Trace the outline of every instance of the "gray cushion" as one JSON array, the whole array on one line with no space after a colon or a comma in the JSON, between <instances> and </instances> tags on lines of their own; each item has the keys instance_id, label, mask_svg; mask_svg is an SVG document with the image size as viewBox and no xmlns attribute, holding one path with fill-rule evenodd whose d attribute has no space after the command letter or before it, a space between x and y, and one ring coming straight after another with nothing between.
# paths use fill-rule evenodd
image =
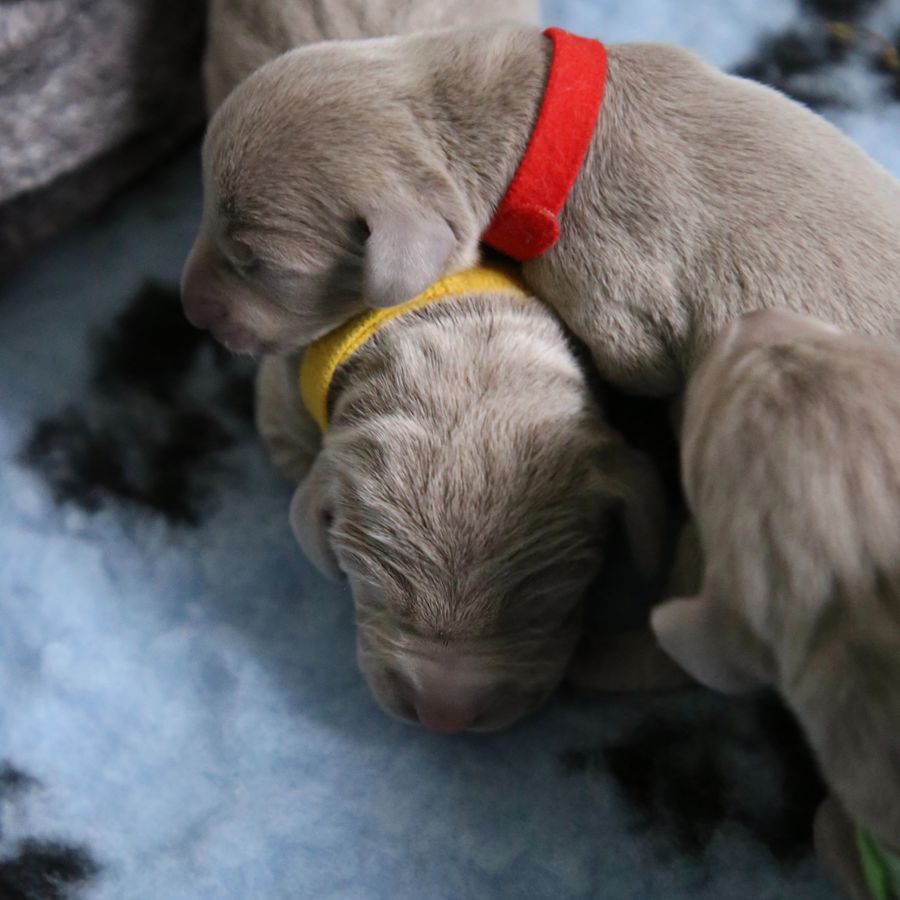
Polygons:
<instances>
[{"instance_id":1,"label":"gray cushion","mask_svg":"<svg viewBox=\"0 0 900 900\"><path fill-rule=\"evenodd\" d=\"M36 242L97 204L199 128L202 121L200 74L205 12L202 0L0 0L0 269L6 268Z\"/></svg>"}]
</instances>

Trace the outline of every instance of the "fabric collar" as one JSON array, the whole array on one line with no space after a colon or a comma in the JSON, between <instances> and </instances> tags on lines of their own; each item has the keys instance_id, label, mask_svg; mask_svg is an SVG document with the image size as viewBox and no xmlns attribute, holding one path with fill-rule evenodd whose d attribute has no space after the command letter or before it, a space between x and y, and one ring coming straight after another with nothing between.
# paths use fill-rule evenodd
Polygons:
<instances>
[{"instance_id":1,"label":"fabric collar","mask_svg":"<svg viewBox=\"0 0 900 900\"><path fill-rule=\"evenodd\" d=\"M559 215L578 174L592 138L604 95L607 67L606 49L601 42L577 36L558 28L549 28L544 33L552 40L553 52L549 75L539 115L526 150L510 185L482 239L488 245L521 262L535 258L552 247L560 236Z\"/></svg>"},{"instance_id":2,"label":"fabric collar","mask_svg":"<svg viewBox=\"0 0 900 900\"><path fill-rule=\"evenodd\" d=\"M388 321L441 300L479 293L491 293L509 295L523 300L531 296L523 284L507 267L496 265L483 265L451 275L438 281L424 292L411 300L393 307L368 311L357 316L313 343L304 353L299 369L299 391L304 404L324 433L328 426L328 395L336 371Z\"/></svg>"}]
</instances>

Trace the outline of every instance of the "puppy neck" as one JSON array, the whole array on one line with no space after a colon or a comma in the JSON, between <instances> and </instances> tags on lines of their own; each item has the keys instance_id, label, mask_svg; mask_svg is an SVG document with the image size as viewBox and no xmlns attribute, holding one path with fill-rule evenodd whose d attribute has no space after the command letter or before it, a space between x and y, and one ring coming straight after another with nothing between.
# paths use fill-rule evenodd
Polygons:
<instances>
[{"instance_id":1,"label":"puppy neck","mask_svg":"<svg viewBox=\"0 0 900 900\"><path fill-rule=\"evenodd\" d=\"M560 215L583 163L593 136L605 89L607 61L606 48L598 41L580 37L558 28L549 28L545 33L553 42L553 59L538 118L530 140L515 175L482 239L486 244L523 263L548 251L560 237Z\"/></svg>"},{"instance_id":2,"label":"puppy neck","mask_svg":"<svg viewBox=\"0 0 900 900\"><path fill-rule=\"evenodd\" d=\"M324 432L328 426L329 395L334 377L338 370L386 324L396 318L445 300L478 294L503 294L524 302L530 295L522 283L508 268L497 265L483 265L451 275L437 282L419 296L399 306L369 311L358 316L321 338L309 347L302 357L299 374L299 390L305 406Z\"/></svg>"}]
</instances>

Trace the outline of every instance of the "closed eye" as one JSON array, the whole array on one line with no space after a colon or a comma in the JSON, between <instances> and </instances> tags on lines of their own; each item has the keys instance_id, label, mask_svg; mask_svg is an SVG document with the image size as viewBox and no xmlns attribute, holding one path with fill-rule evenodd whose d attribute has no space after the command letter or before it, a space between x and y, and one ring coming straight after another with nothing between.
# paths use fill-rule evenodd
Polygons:
<instances>
[{"instance_id":1,"label":"closed eye","mask_svg":"<svg viewBox=\"0 0 900 900\"><path fill-rule=\"evenodd\" d=\"M229 236L223 242L223 254L233 269L243 275L250 276L258 274L262 266L263 262L251 247L241 240Z\"/></svg>"},{"instance_id":2,"label":"closed eye","mask_svg":"<svg viewBox=\"0 0 900 900\"><path fill-rule=\"evenodd\" d=\"M263 261L258 257L248 251L248 253L239 255L233 254L230 261L235 269L244 276L254 276L260 274L263 267Z\"/></svg>"}]
</instances>

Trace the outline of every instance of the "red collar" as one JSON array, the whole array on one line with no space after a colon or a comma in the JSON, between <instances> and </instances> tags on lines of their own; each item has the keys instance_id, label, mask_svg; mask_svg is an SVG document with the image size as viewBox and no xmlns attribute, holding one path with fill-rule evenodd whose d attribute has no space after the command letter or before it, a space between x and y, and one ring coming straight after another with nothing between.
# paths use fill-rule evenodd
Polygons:
<instances>
[{"instance_id":1,"label":"red collar","mask_svg":"<svg viewBox=\"0 0 900 900\"><path fill-rule=\"evenodd\" d=\"M526 150L510 185L482 239L487 244L519 261L532 260L552 247L560 236L559 215L578 174L592 137L604 94L607 64L605 47L599 41L583 38L557 28L549 28L543 33L552 39L553 53L549 76L538 118Z\"/></svg>"}]
</instances>

